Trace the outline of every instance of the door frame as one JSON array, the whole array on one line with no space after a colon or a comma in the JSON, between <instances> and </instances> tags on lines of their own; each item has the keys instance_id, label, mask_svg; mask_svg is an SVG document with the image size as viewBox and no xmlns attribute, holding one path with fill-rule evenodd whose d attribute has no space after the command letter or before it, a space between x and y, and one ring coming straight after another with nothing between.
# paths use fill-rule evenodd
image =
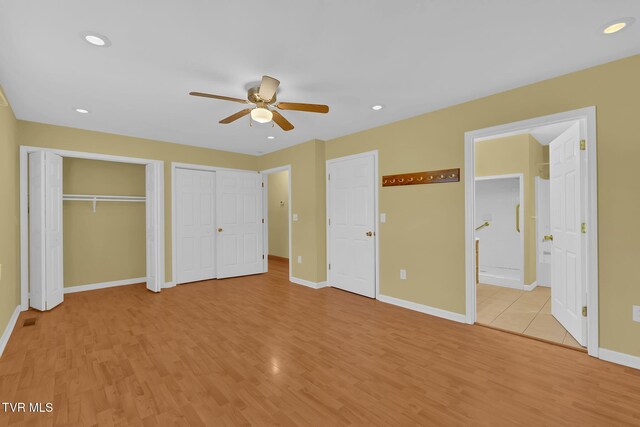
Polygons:
<instances>
[{"instance_id":1,"label":"door frame","mask_svg":"<svg viewBox=\"0 0 640 427\"><path fill-rule=\"evenodd\" d=\"M292 208L291 204L292 198L292 177L291 164L260 171L263 177L263 216L265 224L263 228L264 233L263 238L263 251L265 256L263 266L263 272L268 272L269 243L268 234L268 223L268 175L284 171L288 171L288 240L289 264L289 275L290 281L292 276L292 266L293 262L292 253Z\"/></svg>"},{"instance_id":2,"label":"door frame","mask_svg":"<svg viewBox=\"0 0 640 427\"><path fill-rule=\"evenodd\" d=\"M541 262L542 257L540 249L541 241L540 239L544 233L540 233L540 196L540 185L542 180L549 181L551 180L544 179L539 176L534 176L535 188L535 205L536 209L535 213L536 219L535 223L536 225L536 278L537 286L546 287L550 287L550 280L547 284L542 284L540 280ZM546 202L549 203L550 199Z\"/></svg>"},{"instance_id":3,"label":"door frame","mask_svg":"<svg viewBox=\"0 0 640 427\"><path fill-rule=\"evenodd\" d=\"M329 182L329 166L342 161L368 157L373 156L374 162L374 174L373 178L374 182L374 223L375 243L374 247L375 253L374 261L375 265L374 271L375 277L375 299L379 299L380 293L380 252L379 247L380 237L379 214L379 154L377 149L372 151L364 152L352 155L326 160L325 180L326 190L326 210L325 215L326 237L326 268L327 286L332 286L329 280L329 262L331 258L330 230L329 225L329 218L331 210L331 194Z\"/></svg>"},{"instance_id":4,"label":"door frame","mask_svg":"<svg viewBox=\"0 0 640 427\"><path fill-rule=\"evenodd\" d=\"M255 171L231 168L220 167L197 164L184 163L178 162L172 162L170 167L171 191L171 245L172 281L166 283L165 287L175 287L177 284L176 274L177 268L177 226L176 219L177 207L176 186L177 180L176 173L176 169L187 169L191 170L212 172L223 171L250 172L259 173ZM214 238L217 242L217 232ZM217 275L217 265L216 267L216 277Z\"/></svg>"},{"instance_id":5,"label":"door frame","mask_svg":"<svg viewBox=\"0 0 640 427\"><path fill-rule=\"evenodd\" d=\"M524 199L524 173L516 173L514 174L508 174L487 176L475 177L474 183L480 181L490 181L504 179L518 179L520 206L519 210L520 228L520 235L519 237L522 256L519 261L520 269L519 281L520 287L515 289L526 290L525 275L524 269L525 267L525 245L526 221L523 221L526 203ZM503 286L505 287L514 288L511 286ZM474 231L474 240L475 238L475 229Z\"/></svg>"},{"instance_id":6,"label":"door frame","mask_svg":"<svg viewBox=\"0 0 640 427\"><path fill-rule=\"evenodd\" d=\"M599 352L598 273L598 230L597 207L597 160L596 129L596 108L595 106L519 121L466 132L464 145L465 157L465 238L466 304L466 323L474 325L476 317L475 261L474 251L475 187L475 140L494 135L517 134L538 126L577 120L580 124L581 134L587 142L586 158L585 207L585 220L588 225L585 248L586 256L585 271L588 316L587 321L587 348L589 356L598 357Z\"/></svg>"},{"instance_id":7,"label":"door frame","mask_svg":"<svg viewBox=\"0 0 640 427\"><path fill-rule=\"evenodd\" d=\"M158 202L155 214L158 220L158 238L156 242L159 255L158 264L159 279L160 283L164 283L165 275L164 208L164 161L87 152L75 151L43 147L37 147L20 145L19 180L20 204L20 258L21 310L26 311L29 307L29 233L28 190L29 186L28 171L28 157L29 153L41 151L55 154L64 157L115 162L148 165L154 165L158 173L158 179L153 188L153 192Z\"/></svg>"}]
</instances>

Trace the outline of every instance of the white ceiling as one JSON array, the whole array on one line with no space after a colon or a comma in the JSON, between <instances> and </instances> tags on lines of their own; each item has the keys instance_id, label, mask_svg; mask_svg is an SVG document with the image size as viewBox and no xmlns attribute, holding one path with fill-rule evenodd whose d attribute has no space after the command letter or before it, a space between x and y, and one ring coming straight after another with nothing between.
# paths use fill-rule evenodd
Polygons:
<instances>
[{"instance_id":1,"label":"white ceiling","mask_svg":"<svg viewBox=\"0 0 640 427\"><path fill-rule=\"evenodd\" d=\"M640 53L640 27L638 23L613 36L601 35L602 26L619 17L640 16L640 3L636 0L392 0L278 0L266 1L68 0L0 0L0 80L18 118L41 122L253 154L273 151L311 139L330 139L616 59ZM248 118L229 125L218 125L217 121L243 108L240 104L187 96L189 91L202 91L243 98L248 83L256 81L265 73L281 80L280 101L324 103L332 107L328 115L286 111L282 112L297 128L287 133L267 125L248 127ZM109 36L113 45L108 48L96 48L86 43L79 34L89 30ZM81 115L73 111L77 107L88 108L92 114ZM375 103L387 106L377 113L368 108ZM266 135L276 135L276 140L267 140Z\"/></svg>"}]
</instances>

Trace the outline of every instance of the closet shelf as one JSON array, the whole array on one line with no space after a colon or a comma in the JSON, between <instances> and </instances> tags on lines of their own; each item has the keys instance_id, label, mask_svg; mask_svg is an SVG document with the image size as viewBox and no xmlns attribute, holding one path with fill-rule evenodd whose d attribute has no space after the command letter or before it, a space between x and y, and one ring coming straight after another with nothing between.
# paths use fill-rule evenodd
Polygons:
<instances>
[{"instance_id":1,"label":"closet shelf","mask_svg":"<svg viewBox=\"0 0 640 427\"><path fill-rule=\"evenodd\" d=\"M63 201L87 201L92 202L93 206L93 211L95 214L97 202L146 202L146 196L132 196L110 195L91 195L69 194L63 194Z\"/></svg>"}]
</instances>

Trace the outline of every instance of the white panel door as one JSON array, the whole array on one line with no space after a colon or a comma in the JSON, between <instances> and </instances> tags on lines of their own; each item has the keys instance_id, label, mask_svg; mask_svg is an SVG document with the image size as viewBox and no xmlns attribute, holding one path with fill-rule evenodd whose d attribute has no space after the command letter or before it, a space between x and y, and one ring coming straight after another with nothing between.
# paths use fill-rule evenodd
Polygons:
<instances>
[{"instance_id":1,"label":"white panel door","mask_svg":"<svg viewBox=\"0 0 640 427\"><path fill-rule=\"evenodd\" d=\"M215 213L215 172L184 169L176 169L176 212L177 266L176 279L177 283L184 283L216 278L215 261L215 236L216 232Z\"/></svg>"},{"instance_id":2,"label":"white panel door","mask_svg":"<svg viewBox=\"0 0 640 427\"><path fill-rule=\"evenodd\" d=\"M63 302L64 294L63 268L62 197L62 158L55 154L43 152L29 153L29 190L30 262L30 306L39 310L49 310Z\"/></svg>"},{"instance_id":3,"label":"white panel door","mask_svg":"<svg viewBox=\"0 0 640 427\"><path fill-rule=\"evenodd\" d=\"M164 256L164 244L162 232L162 228L164 225L164 219L162 213L163 207L163 194L164 190L163 179L164 176L163 165L158 163L146 164L146 276L147 274L146 283L148 289L154 292L160 292L164 283L164 261L160 258Z\"/></svg>"},{"instance_id":4,"label":"white panel door","mask_svg":"<svg viewBox=\"0 0 640 427\"><path fill-rule=\"evenodd\" d=\"M263 262L262 183L262 175L254 172L216 171L216 178L217 266L217 278L224 278L263 273Z\"/></svg>"},{"instance_id":5,"label":"white panel door","mask_svg":"<svg viewBox=\"0 0 640 427\"><path fill-rule=\"evenodd\" d=\"M551 278L552 314L582 346L586 344L586 320L582 315L582 307L586 300L582 274L581 233L581 204L580 141L579 125L575 124L550 144L550 189L551 233L553 237L551 265Z\"/></svg>"},{"instance_id":6,"label":"white panel door","mask_svg":"<svg viewBox=\"0 0 640 427\"><path fill-rule=\"evenodd\" d=\"M328 285L375 299L376 254L375 249L375 159L373 155L362 157L335 161L328 164L329 179L328 184L328 216L329 258Z\"/></svg>"}]
</instances>

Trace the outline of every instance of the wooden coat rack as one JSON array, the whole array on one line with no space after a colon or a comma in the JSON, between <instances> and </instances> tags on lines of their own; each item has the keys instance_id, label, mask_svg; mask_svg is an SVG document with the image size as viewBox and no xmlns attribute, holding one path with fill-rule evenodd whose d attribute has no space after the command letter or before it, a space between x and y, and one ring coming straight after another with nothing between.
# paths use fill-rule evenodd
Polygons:
<instances>
[{"instance_id":1,"label":"wooden coat rack","mask_svg":"<svg viewBox=\"0 0 640 427\"><path fill-rule=\"evenodd\" d=\"M460 180L460 168L449 169L411 173L382 176L382 187L411 185L430 184L440 183L459 182Z\"/></svg>"}]
</instances>

